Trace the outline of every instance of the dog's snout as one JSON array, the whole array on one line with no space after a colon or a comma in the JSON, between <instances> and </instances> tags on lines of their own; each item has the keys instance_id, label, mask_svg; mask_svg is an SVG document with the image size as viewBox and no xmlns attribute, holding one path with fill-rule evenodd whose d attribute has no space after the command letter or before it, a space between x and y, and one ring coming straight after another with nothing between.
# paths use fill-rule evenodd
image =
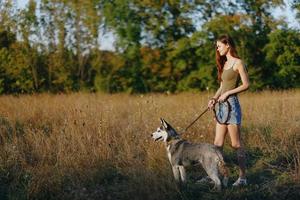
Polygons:
<instances>
[{"instance_id":1,"label":"dog's snout","mask_svg":"<svg viewBox=\"0 0 300 200\"><path fill-rule=\"evenodd\" d=\"M152 132L151 137L153 137L153 133Z\"/></svg>"}]
</instances>

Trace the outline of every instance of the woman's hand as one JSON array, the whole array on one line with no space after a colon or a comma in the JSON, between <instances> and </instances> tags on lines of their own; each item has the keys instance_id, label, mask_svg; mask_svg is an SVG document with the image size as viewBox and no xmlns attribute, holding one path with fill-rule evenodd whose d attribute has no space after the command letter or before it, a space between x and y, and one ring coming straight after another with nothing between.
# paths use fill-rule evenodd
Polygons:
<instances>
[{"instance_id":1,"label":"woman's hand","mask_svg":"<svg viewBox=\"0 0 300 200\"><path fill-rule=\"evenodd\" d=\"M228 97L230 95L226 92L220 96L218 100L218 102L224 102Z\"/></svg>"},{"instance_id":2,"label":"woman's hand","mask_svg":"<svg viewBox=\"0 0 300 200\"><path fill-rule=\"evenodd\" d=\"M212 109L217 101L217 99L213 98L209 100L208 104L208 108L211 109Z\"/></svg>"}]
</instances>

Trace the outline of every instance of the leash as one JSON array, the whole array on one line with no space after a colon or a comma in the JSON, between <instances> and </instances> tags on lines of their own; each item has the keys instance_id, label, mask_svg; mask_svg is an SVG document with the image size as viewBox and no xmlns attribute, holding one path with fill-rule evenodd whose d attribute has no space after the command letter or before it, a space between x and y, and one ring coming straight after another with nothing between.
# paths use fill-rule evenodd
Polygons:
<instances>
[{"instance_id":1,"label":"leash","mask_svg":"<svg viewBox=\"0 0 300 200\"><path fill-rule=\"evenodd\" d=\"M197 118L186 127L184 131L186 132L188 128L190 128L199 118L209 110L208 106Z\"/></svg>"},{"instance_id":2,"label":"leash","mask_svg":"<svg viewBox=\"0 0 300 200\"><path fill-rule=\"evenodd\" d=\"M230 115L229 115L232 109L230 104L228 100L228 97L225 101L221 102L215 102L213 107L213 111L216 119L218 122L218 123L223 124L227 124L228 121L230 117ZM226 120L225 122L221 122L218 118L217 111L215 109L215 104L217 104L218 103L226 103L227 105L229 110L228 111L227 115ZM209 110L208 106L199 116L184 129L184 131L185 133L188 129L189 128L203 115Z\"/></svg>"},{"instance_id":3,"label":"leash","mask_svg":"<svg viewBox=\"0 0 300 200\"><path fill-rule=\"evenodd\" d=\"M227 125L227 121L228 122L230 118L230 114L232 110L231 104L229 103L228 99L222 102L218 102L216 104L218 103L219 105L222 104L226 104L226 105L228 108L227 114L226 118L224 122L221 121L221 119L219 119L219 115L218 115L214 105L213 110L215 117L216 121L220 124Z\"/></svg>"},{"instance_id":4,"label":"leash","mask_svg":"<svg viewBox=\"0 0 300 200\"><path fill-rule=\"evenodd\" d=\"M234 96L236 95L231 95L227 97L224 101L220 102L216 102L213 107L213 112L216 120L219 124L228 125L228 123L227 123L229 120L231 116L230 114L232 110L232 106L230 102L229 103L229 98L233 96ZM220 116L218 114L218 110L216 110L216 106L215 105L221 106L221 104L226 106L227 108L228 109L224 111L227 111L225 116L225 121L221 121Z\"/></svg>"}]
</instances>

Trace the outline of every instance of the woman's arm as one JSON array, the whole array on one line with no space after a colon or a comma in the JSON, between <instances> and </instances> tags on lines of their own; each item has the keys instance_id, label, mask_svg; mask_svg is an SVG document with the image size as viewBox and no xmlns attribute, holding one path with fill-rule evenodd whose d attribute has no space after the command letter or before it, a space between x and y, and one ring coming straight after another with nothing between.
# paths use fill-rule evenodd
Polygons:
<instances>
[{"instance_id":1,"label":"woman's arm","mask_svg":"<svg viewBox=\"0 0 300 200\"><path fill-rule=\"evenodd\" d=\"M219 88L213 97L213 99L218 99L221 93L222 87L222 81Z\"/></svg>"},{"instance_id":2,"label":"woman's arm","mask_svg":"<svg viewBox=\"0 0 300 200\"><path fill-rule=\"evenodd\" d=\"M210 99L208 103L208 108L209 106L210 110L217 101L221 93L222 87L222 81L219 88L217 91L214 96Z\"/></svg>"}]
</instances>

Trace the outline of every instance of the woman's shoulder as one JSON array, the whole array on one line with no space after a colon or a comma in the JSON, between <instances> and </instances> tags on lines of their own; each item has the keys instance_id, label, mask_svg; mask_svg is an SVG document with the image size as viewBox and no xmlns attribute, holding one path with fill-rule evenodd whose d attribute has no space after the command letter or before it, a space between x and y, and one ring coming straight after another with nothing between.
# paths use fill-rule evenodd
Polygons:
<instances>
[{"instance_id":1,"label":"woman's shoulder","mask_svg":"<svg viewBox=\"0 0 300 200\"><path fill-rule=\"evenodd\" d=\"M236 58L235 65L233 67L234 72L235 71L240 67L242 66L243 68L244 64L244 63L242 59L238 58Z\"/></svg>"},{"instance_id":2,"label":"woman's shoulder","mask_svg":"<svg viewBox=\"0 0 300 200\"><path fill-rule=\"evenodd\" d=\"M240 58L234 58L236 59L235 63L238 64L243 64L243 60Z\"/></svg>"}]
</instances>

